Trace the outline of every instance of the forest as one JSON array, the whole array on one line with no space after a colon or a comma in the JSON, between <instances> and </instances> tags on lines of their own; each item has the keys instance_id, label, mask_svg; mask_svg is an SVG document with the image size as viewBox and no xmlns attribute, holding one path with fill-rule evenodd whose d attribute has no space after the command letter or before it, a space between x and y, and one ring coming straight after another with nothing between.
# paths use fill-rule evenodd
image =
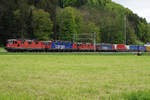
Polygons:
<instances>
[{"instance_id":1,"label":"forest","mask_svg":"<svg viewBox=\"0 0 150 100\"><path fill-rule=\"evenodd\" d=\"M0 46L5 46L7 39L28 39L41 40L39 41L46 40L57 40L83 42L92 42L93 33L97 34L96 35L96 41L102 43L124 44L125 38L124 31L126 28L126 44L144 44L150 42L150 25L145 18L140 17L129 9L124 7L121 5L114 2L110 0L0 0Z\"/></svg>"}]
</instances>

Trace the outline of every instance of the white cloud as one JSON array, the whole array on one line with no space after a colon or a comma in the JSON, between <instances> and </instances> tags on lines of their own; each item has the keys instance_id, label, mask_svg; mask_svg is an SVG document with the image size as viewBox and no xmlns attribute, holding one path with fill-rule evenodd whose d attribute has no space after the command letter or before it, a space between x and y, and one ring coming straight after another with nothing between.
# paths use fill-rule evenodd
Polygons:
<instances>
[{"instance_id":1,"label":"white cloud","mask_svg":"<svg viewBox=\"0 0 150 100\"><path fill-rule=\"evenodd\" d=\"M147 19L148 22L150 22L150 0L111 0L118 3L130 9L135 13L142 17Z\"/></svg>"}]
</instances>

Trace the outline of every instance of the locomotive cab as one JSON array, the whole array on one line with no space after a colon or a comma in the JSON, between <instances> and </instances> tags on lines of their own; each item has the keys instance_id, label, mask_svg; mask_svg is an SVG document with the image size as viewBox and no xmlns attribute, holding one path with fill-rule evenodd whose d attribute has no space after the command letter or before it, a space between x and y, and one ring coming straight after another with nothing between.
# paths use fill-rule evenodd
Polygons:
<instances>
[{"instance_id":1,"label":"locomotive cab","mask_svg":"<svg viewBox=\"0 0 150 100\"><path fill-rule=\"evenodd\" d=\"M20 42L21 44L21 42L15 39L9 39L7 42L6 46L6 50L9 51L17 51L18 49L21 45Z\"/></svg>"},{"instance_id":2,"label":"locomotive cab","mask_svg":"<svg viewBox=\"0 0 150 100\"><path fill-rule=\"evenodd\" d=\"M8 39L6 47L9 48L13 47L17 44L17 40L13 39L9 40Z\"/></svg>"}]
</instances>

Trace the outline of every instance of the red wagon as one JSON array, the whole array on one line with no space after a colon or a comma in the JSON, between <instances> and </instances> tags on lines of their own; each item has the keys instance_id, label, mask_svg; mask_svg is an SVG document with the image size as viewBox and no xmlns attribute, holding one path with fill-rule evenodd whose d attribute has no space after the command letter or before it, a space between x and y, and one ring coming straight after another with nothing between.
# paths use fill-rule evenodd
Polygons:
<instances>
[{"instance_id":1,"label":"red wagon","mask_svg":"<svg viewBox=\"0 0 150 100\"><path fill-rule=\"evenodd\" d=\"M127 45L121 44L114 44L114 45L116 51L123 52L128 51Z\"/></svg>"}]
</instances>

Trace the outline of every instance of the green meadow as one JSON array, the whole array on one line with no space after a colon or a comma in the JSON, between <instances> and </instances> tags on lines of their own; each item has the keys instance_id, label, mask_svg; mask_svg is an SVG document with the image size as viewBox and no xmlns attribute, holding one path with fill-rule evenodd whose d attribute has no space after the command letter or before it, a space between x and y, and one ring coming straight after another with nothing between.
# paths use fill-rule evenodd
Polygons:
<instances>
[{"instance_id":1,"label":"green meadow","mask_svg":"<svg viewBox=\"0 0 150 100\"><path fill-rule=\"evenodd\" d=\"M0 47L0 54L2 52L6 52L6 50L2 47Z\"/></svg>"},{"instance_id":2,"label":"green meadow","mask_svg":"<svg viewBox=\"0 0 150 100\"><path fill-rule=\"evenodd\" d=\"M0 57L0 100L150 100L150 56L122 55L117 56L111 55L87 55L51 54L47 54L42 55L42 54L37 55L25 54L11 54L7 55L3 53Z\"/></svg>"}]
</instances>

